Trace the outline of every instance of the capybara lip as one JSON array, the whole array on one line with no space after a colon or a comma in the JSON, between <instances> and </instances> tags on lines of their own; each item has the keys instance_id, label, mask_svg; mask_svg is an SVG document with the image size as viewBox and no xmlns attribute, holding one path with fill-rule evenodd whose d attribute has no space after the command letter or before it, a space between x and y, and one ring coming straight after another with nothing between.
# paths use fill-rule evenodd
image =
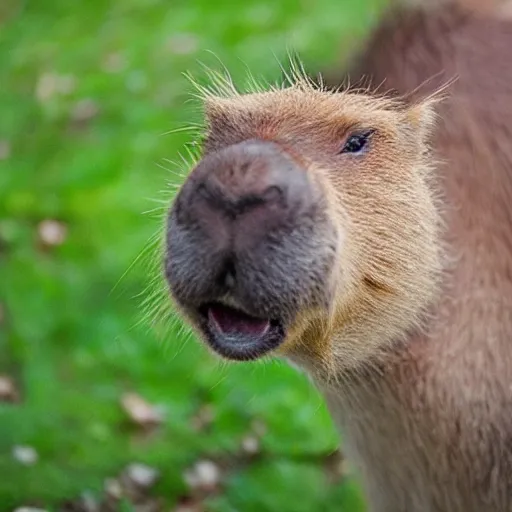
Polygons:
<instances>
[{"instance_id":1,"label":"capybara lip","mask_svg":"<svg viewBox=\"0 0 512 512\"><path fill-rule=\"evenodd\" d=\"M282 344L286 336L286 329L283 321L279 319L271 319L259 318L218 302L205 304L198 309L199 327L206 342L214 351L224 358L236 361L248 361L257 359L271 352Z\"/></svg>"}]
</instances>

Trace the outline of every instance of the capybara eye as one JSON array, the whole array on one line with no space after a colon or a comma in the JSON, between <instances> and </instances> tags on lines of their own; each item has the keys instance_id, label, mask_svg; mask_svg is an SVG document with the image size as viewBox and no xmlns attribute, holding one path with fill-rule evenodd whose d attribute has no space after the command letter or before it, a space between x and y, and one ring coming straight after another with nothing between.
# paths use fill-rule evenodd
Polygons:
<instances>
[{"instance_id":1,"label":"capybara eye","mask_svg":"<svg viewBox=\"0 0 512 512\"><path fill-rule=\"evenodd\" d=\"M368 131L356 133L351 134L345 143L341 151L342 154L347 153L358 154L362 152L366 149L371 135L373 134L374 130L368 130Z\"/></svg>"}]
</instances>

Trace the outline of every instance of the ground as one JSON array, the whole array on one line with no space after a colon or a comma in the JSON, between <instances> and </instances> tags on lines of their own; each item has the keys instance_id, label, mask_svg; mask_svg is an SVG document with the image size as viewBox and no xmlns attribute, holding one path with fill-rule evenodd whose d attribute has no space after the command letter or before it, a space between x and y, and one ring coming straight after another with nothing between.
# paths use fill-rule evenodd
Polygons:
<instances>
[{"instance_id":1,"label":"ground","mask_svg":"<svg viewBox=\"0 0 512 512\"><path fill-rule=\"evenodd\" d=\"M137 501L130 490L120 499L119 482L129 474L152 499L145 510L199 510L224 511L259 511L364 510L359 490L352 478L335 469L331 455L339 443L321 398L304 377L281 363L223 366L174 322L166 331L152 325L142 309L150 274L146 256L157 247L149 242L160 227L162 207L179 181L179 152L192 137L188 131L169 132L201 120L184 71L202 77L201 61L220 69L219 59L242 86L248 67L255 76L277 81L288 51L296 51L313 72L332 64L351 51L380 13L378 0L332 0L213 2L206 0L125 0L73 2L66 0L3 0L0 11L0 474L0 512L29 504L50 510L92 510L102 500L104 510L133 510Z\"/></svg>"}]
</instances>

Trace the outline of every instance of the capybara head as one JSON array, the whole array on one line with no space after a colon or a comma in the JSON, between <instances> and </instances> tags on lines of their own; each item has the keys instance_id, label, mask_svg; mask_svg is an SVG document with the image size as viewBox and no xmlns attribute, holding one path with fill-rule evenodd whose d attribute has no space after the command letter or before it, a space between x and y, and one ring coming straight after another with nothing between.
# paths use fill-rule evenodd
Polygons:
<instances>
[{"instance_id":1,"label":"capybara head","mask_svg":"<svg viewBox=\"0 0 512 512\"><path fill-rule=\"evenodd\" d=\"M331 92L315 87L304 79L284 88L254 93L204 97L206 125L202 155L177 193L169 212L166 236L165 272L172 297L183 316L212 350L227 360L247 361L271 354L282 355L324 373L357 367L384 352L419 322L424 311L436 293L440 268L439 225L435 190L432 185L428 140L434 118L433 99L410 105L398 99L356 91Z\"/></svg>"}]
</instances>

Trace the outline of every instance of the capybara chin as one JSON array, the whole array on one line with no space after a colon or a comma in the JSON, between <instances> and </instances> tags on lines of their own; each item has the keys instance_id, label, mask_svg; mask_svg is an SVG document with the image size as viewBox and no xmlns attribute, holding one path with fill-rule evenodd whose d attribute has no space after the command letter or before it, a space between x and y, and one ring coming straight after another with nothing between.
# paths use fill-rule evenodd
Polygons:
<instances>
[{"instance_id":1,"label":"capybara chin","mask_svg":"<svg viewBox=\"0 0 512 512\"><path fill-rule=\"evenodd\" d=\"M247 361L266 356L284 357L308 372L325 397L344 438L345 450L358 469L372 512L512 512L512 127L512 24L492 12L445 1L428 9L407 8L386 16L355 60L349 75L353 84L363 79L369 88L333 91L313 86L307 78L299 76L291 86L253 93L204 94L206 125L202 155L178 192L169 211L165 257L165 273L174 305L214 353L227 360ZM455 81L441 95L436 92L454 77Z\"/></svg>"}]
</instances>

